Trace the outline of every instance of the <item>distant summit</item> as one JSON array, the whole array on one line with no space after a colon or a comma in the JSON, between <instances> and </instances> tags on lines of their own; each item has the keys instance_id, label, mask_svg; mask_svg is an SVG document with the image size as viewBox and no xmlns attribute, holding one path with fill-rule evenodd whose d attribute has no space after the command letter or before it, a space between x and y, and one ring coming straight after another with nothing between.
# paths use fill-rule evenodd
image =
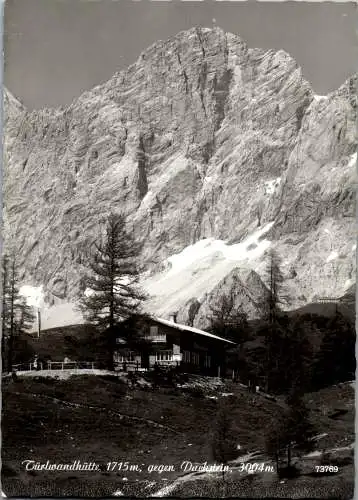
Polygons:
<instances>
[{"instance_id":1,"label":"distant summit","mask_svg":"<svg viewBox=\"0 0 358 500\"><path fill-rule=\"evenodd\" d=\"M42 286L48 302L74 301L82 291L85 255L100 233L110 210L124 211L142 249L143 278L155 303L165 305L167 290L159 285L165 275L169 258L208 238L228 245L242 243L270 224L270 228L262 237L281 254L293 309L308 303L316 296L343 295L346 282L355 279L355 251L356 227L354 205L356 149L357 77L352 77L336 91L323 98L316 98L298 65L285 51L250 48L240 37L215 27L184 30L168 40L154 43L127 70L118 72L107 82L86 92L66 108L27 111L8 91L4 89L5 133L4 192L7 226L14 236L23 285ZM193 265L187 266L171 278L173 284L189 280L193 295L189 297L172 289L175 309L185 314L194 300L205 302L217 285L237 267L245 277L248 270L260 277L266 257L252 246L244 251L256 258L229 259L220 249L209 260L198 255ZM208 270L218 270L207 281ZM253 307L251 298L246 307Z\"/></svg>"}]
</instances>

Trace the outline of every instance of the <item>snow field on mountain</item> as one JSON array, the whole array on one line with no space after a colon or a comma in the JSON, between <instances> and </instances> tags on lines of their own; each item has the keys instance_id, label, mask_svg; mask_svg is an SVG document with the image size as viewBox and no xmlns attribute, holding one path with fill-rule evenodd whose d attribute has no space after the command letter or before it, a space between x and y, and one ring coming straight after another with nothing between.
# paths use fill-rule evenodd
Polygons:
<instances>
[{"instance_id":1,"label":"snow field on mountain","mask_svg":"<svg viewBox=\"0 0 358 500\"><path fill-rule=\"evenodd\" d=\"M200 301L206 293L210 292L218 282L239 264L244 267L248 267L250 263L261 257L271 244L269 240L262 238L273 225L273 221L262 228L254 232L243 241L237 244L229 245L224 241L211 238L199 241L187 247L179 253L169 257L166 261L168 269L143 281L142 285L152 297L146 306L147 310L163 316L168 315L192 298L196 298Z\"/></svg>"},{"instance_id":2,"label":"snow field on mountain","mask_svg":"<svg viewBox=\"0 0 358 500\"><path fill-rule=\"evenodd\" d=\"M167 316L190 299L194 297L200 299L207 293L234 268L239 264L245 267L262 256L270 246L271 242L263 237L273 226L273 222L255 231L241 242L236 244L230 245L224 241L211 238L201 240L185 248L180 252L169 257L165 262L166 269L162 272L148 278L143 277L141 285L151 297L145 305L146 311L158 315ZM28 305L41 308L41 329L46 329L75 324L82 324L84 321L75 304L68 302L55 305L50 307L44 303L43 292L43 286L35 287L28 285L23 285L20 290L22 295L26 296Z\"/></svg>"},{"instance_id":3,"label":"snow field on mountain","mask_svg":"<svg viewBox=\"0 0 358 500\"><path fill-rule=\"evenodd\" d=\"M43 286L35 287L27 285L25 285L19 288L19 294L26 298L27 305L35 307L35 308L39 308L43 306L44 302Z\"/></svg>"},{"instance_id":4,"label":"snow field on mountain","mask_svg":"<svg viewBox=\"0 0 358 500\"><path fill-rule=\"evenodd\" d=\"M256 231L246 238L244 241L237 244L229 245L225 242L221 240L216 240L213 238L209 238L199 241L194 244L187 247L179 253L168 258L167 261L171 266L167 274L169 276L176 274L194 264L200 265L201 261L209 257L216 257L220 255L223 258L230 261L241 261L254 259L261 255L270 245L269 241L264 239L260 240L263 235L269 231L273 225L273 221L259 230Z\"/></svg>"}]
</instances>

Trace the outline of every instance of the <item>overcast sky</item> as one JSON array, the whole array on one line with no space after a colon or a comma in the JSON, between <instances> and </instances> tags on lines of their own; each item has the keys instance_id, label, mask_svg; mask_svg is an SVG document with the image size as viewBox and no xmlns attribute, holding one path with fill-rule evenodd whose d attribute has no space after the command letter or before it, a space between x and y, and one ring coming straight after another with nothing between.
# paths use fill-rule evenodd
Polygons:
<instances>
[{"instance_id":1,"label":"overcast sky","mask_svg":"<svg viewBox=\"0 0 358 500\"><path fill-rule=\"evenodd\" d=\"M163 2L124 0L7 0L5 7L4 45L5 55L5 85L27 106L36 108L47 106L67 105L84 91L108 79L118 70L124 68L136 60L141 51L158 39L166 39L180 31L195 26L212 26L212 18L223 29L240 35L251 47L282 48L289 52L303 68L304 74L318 94L324 94L339 87L352 74L358 71L357 7L354 3L258 2L215 2L207 0L200 2L177 1Z\"/></svg>"}]
</instances>

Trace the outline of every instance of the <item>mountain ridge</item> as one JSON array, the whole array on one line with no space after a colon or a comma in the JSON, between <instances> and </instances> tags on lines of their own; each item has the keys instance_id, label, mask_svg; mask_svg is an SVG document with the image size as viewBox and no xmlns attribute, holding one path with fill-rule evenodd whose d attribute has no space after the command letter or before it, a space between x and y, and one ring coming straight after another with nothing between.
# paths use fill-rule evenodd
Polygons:
<instances>
[{"instance_id":1,"label":"mountain ridge","mask_svg":"<svg viewBox=\"0 0 358 500\"><path fill-rule=\"evenodd\" d=\"M165 41L155 42L129 67L114 74L111 79L84 93L67 107L27 111L6 89L4 93L5 121L5 215L7 227L18 250L21 281L26 284L43 285L48 302L74 300L83 289L84 262L90 245L100 234L110 209L121 209L127 214L136 239L142 243L143 272L162 268L158 280L166 272L161 263L206 238L234 243L241 242L269 224L274 223L264 237L282 254L295 307L338 287L342 295L347 281L354 280L355 267L353 246L355 242L354 195L356 147L357 74L349 79L336 91L323 98L316 97L297 64L285 51L250 49L240 37L215 28L193 28ZM233 260L232 269L238 265L259 273L265 249L252 262L247 258ZM224 277L219 273L213 288Z\"/></svg>"}]
</instances>

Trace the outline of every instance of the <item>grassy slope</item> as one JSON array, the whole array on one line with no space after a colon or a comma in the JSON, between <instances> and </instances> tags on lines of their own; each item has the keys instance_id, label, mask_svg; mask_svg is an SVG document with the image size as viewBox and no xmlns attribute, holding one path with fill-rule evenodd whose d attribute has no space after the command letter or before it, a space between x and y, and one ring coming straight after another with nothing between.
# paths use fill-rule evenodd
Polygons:
<instances>
[{"instance_id":1,"label":"grassy slope","mask_svg":"<svg viewBox=\"0 0 358 500\"><path fill-rule=\"evenodd\" d=\"M73 326L60 327L42 331L39 338L34 334L26 335L26 338L34 352L42 359L50 359L53 361L63 361L64 357L66 356L74 360L89 361L96 360L96 353L95 342L93 342L94 334L94 330L88 325L75 325Z\"/></svg>"},{"instance_id":2,"label":"grassy slope","mask_svg":"<svg viewBox=\"0 0 358 500\"><path fill-rule=\"evenodd\" d=\"M319 315L325 317L334 317L337 311L350 321L353 322L355 321L355 303L348 302L346 303L340 303L336 305L335 303L311 303L296 310L288 312L289 316L309 314L314 314Z\"/></svg>"},{"instance_id":3,"label":"grassy slope","mask_svg":"<svg viewBox=\"0 0 358 500\"><path fill-rule=\"evenodd\" d=\"M277 480L276 474L264 473L244 477L236 472L228 476L225 491L227 496L254 498L268 497L299 498L338 498L347 499L352 497L354 485L354 473L353 456L354 450L343 450L355 441L354 424L354 414L355 410L354 391L350 383L343 383L305 396L306 404L311 411L310 417L319 434L328 434L318 440L316 449L323 451L338 448L342 449L330 454L331 465L339 465L339 474L316 474L315 467L321 464L320 457L295 458L302 474L297 478L281 482ZM181 484L175 491L176 497L200 496L211 497L220 496L223 490L223 484L221 479L213 477L212 481L197 481ZM252 462L272 464L263 453L262 458L253 459ZM347 412L338 418L332 418L337 410L344 410ZM347 463L343 465L342 459L347 459Z\"/></svg>"},{"instance_id":4,"label":"grassy slope","mask_svg":"<svg viewBox=\"0 0 358 500\"><path fill-rule=\"evenodd\" d=\"M233 418L237 442L250 451L263 449L265 437L270 430L270 420L280 409L279 405L260 396L247 393L245 389L237 385L229 385L223 390L235 392L234 397L226 397L216 400L193 397L179 390L161 389L157 391L138 389L129 390L123 382L101 377L82 376L64 381L21 379L15 383L11 382L3 389L2 456L4 467L2 478L3 487L7 495L92 496L111 495L118 487L126 494L148 495L181 474L180 465L183 460L212 462L210 443L210 435L218 405L225 401ZM334 446L353 441L353 389L347 385L307 396L313 417L318 424L318 432L330 432L326 446ZM95 461L103 466L108 461L128 461L141 466L142 472L40 472L27 473L21 463L25 459L32 459L42 462L70 463L74 460ZM343 422L331 421L329 412L319 414L319 407L335 409L339 396L341 405L346 405L350 412ZM177 472L159 474L155 472L150 474L147 470L148 464L174 464ZM102 408L103 409L71 408L47 398L53 398ZM124 414L143 418L143 421L134 421L111 414L109 410L115 410ZM185 494L195 494L198 482L183 484ZM267 483L262 484L255 478L255 488L267 488ZM251 478L240 482L241 490L249 480L252 489ZM166 428L159 428L144 419L159 423ZM270 485L278 482L271 475ZM344 482L345 488L349 483L349 474ZM312 477L311 483L318 480Z\"/></svg>"}]
</instances>

